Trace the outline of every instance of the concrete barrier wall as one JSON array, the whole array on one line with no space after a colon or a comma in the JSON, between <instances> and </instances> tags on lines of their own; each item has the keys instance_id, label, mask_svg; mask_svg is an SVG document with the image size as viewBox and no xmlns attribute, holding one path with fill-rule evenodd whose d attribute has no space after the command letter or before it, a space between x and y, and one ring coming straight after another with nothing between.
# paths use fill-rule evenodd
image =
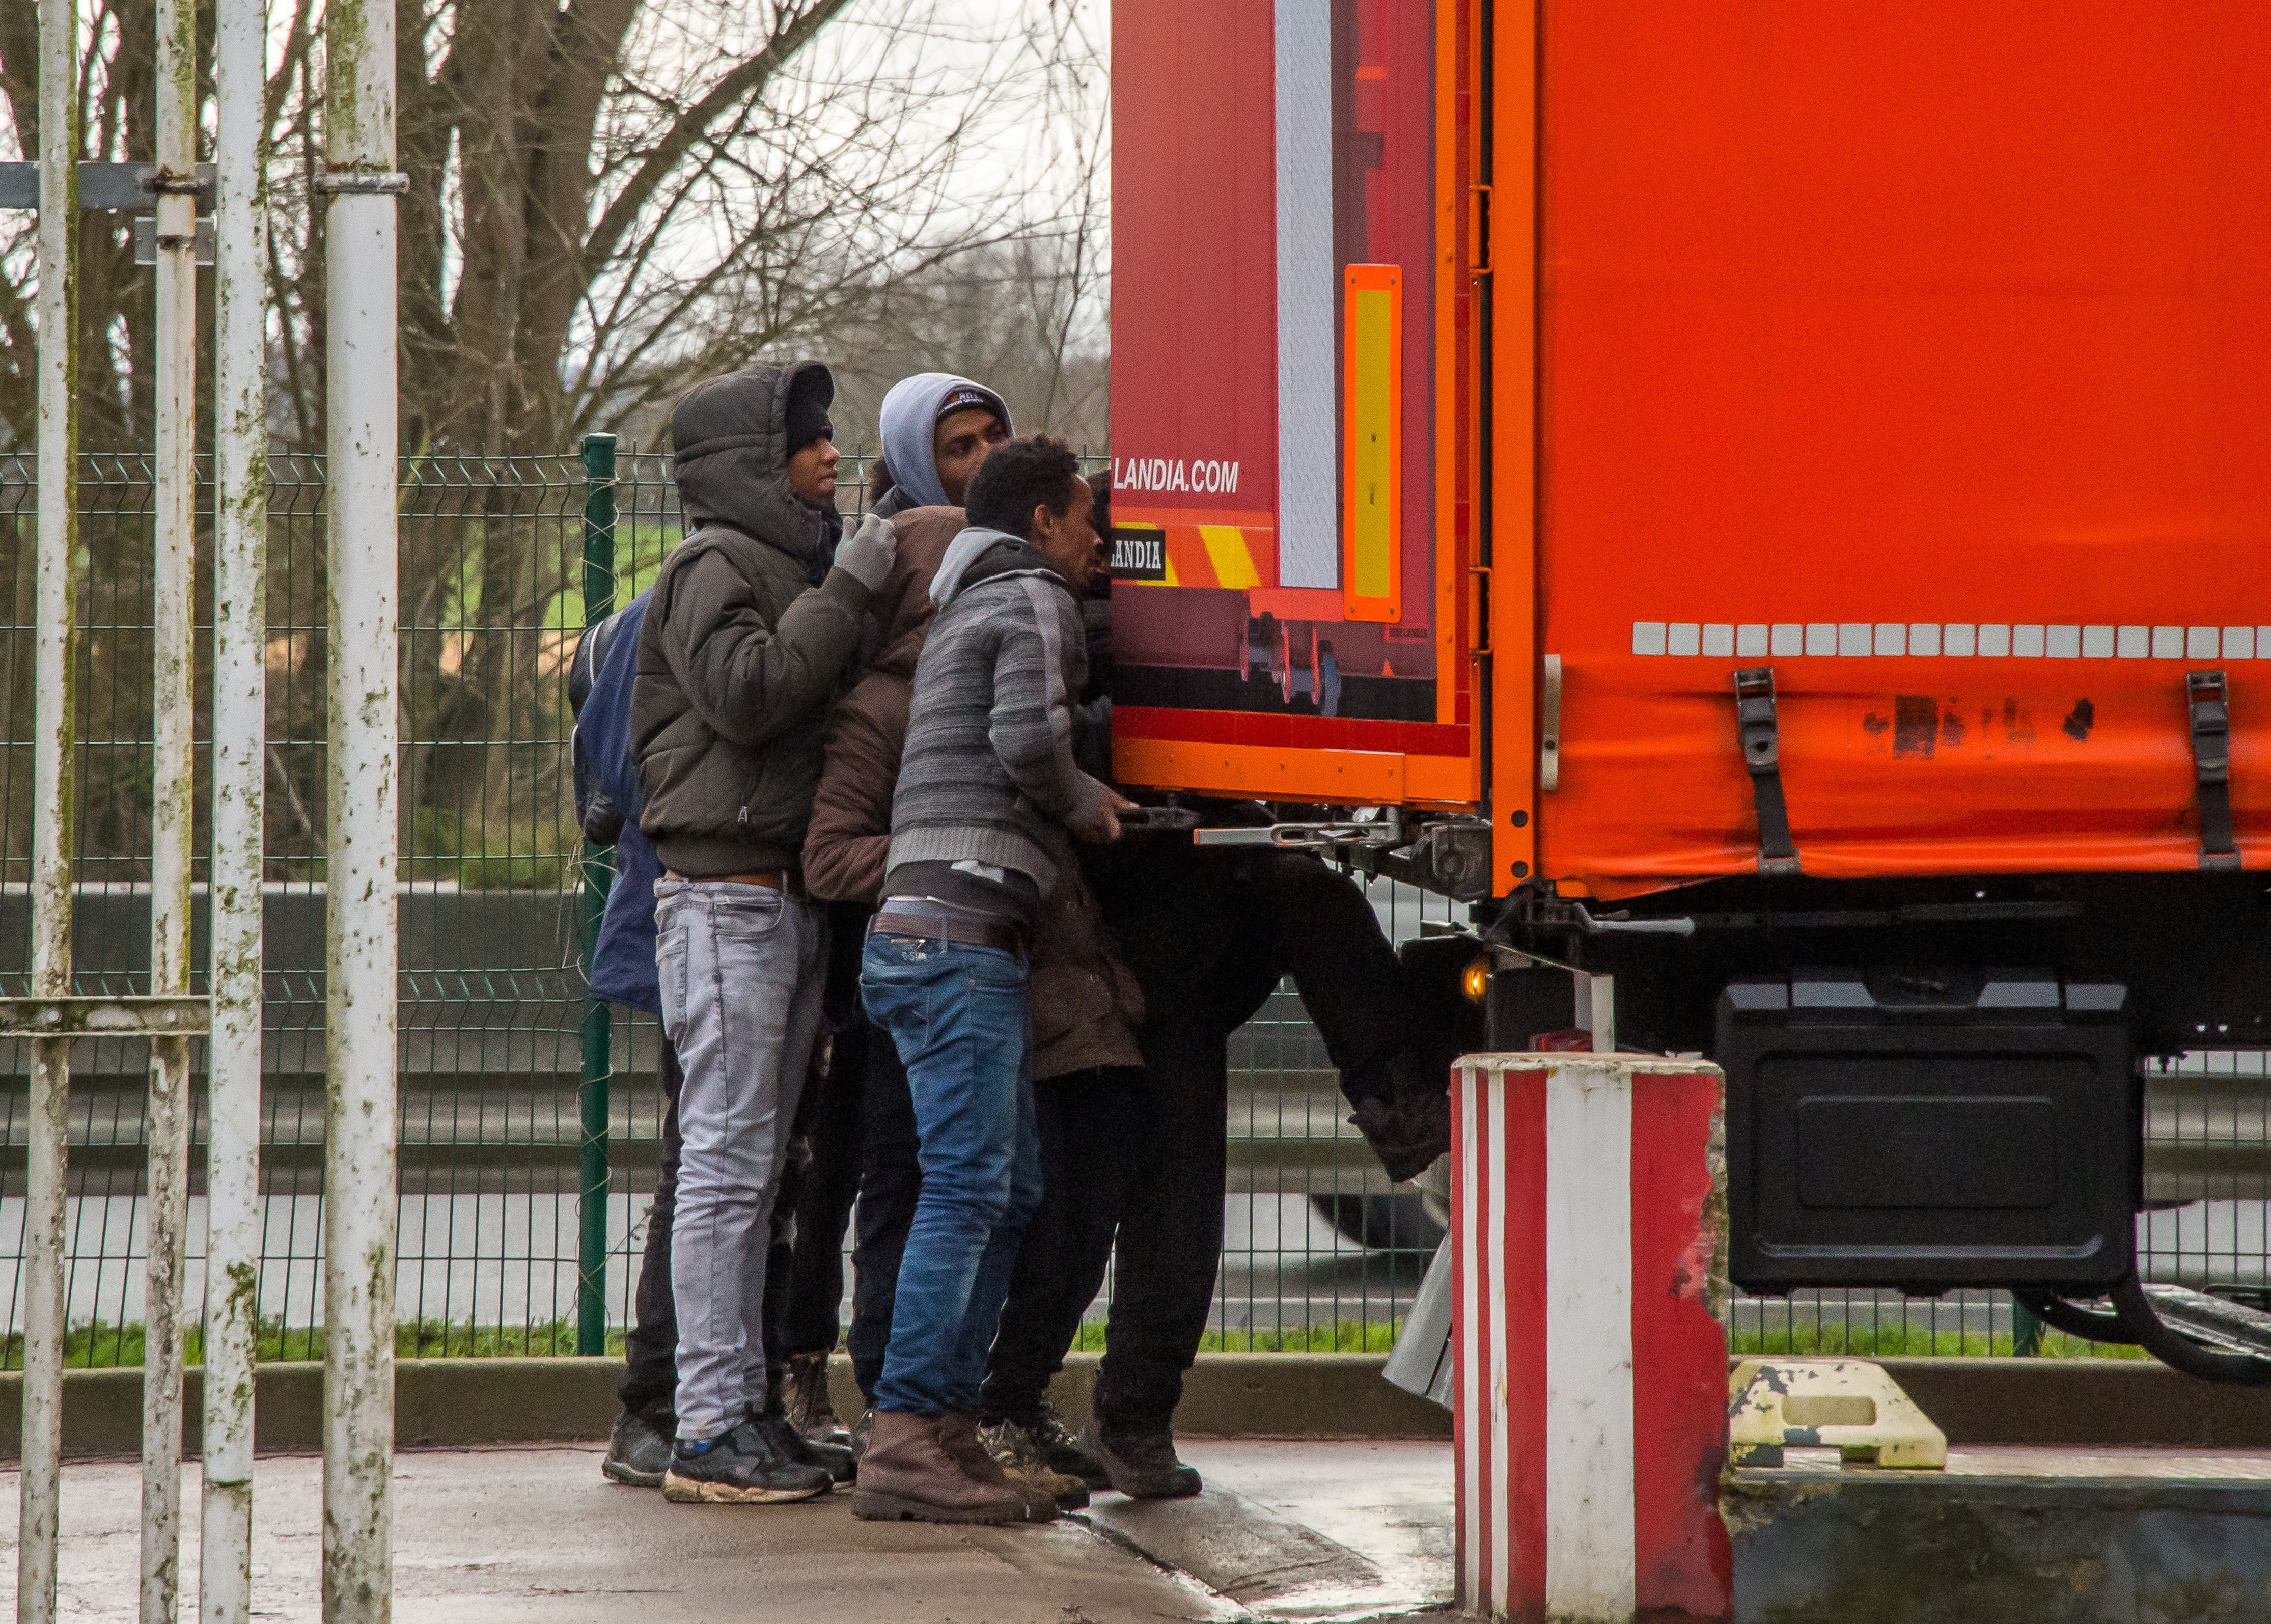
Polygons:
<instances>
[{"instance_id":1,"label":"concrete barrier wall","mask_svg":"<svg viewBox=\"0 0 2271 1624\"><path fill-rule=\"evenodd\" d=\"M2028 1443L2089 1447L2150 1446L2203 1449L2271 1449L2271 1391L2208 1386L2147 1360L1950 1359L1881 1360L1955 1444ZM1378 1375L1383 1360L1372 1354L1203 1354L1188 1380L1177 1431L1187 1436L1449 1439L1449 1414L1389 1384ZM397 1367L397 1443L403 1448L450 1448L504 1443L604 1441L614 1414L619 1359L403 1360ZM129 1457L139 1451L140 1370L75 1370L66 1374L64 1449L70 1458ZM263 1365L257 1377L256 1447L263 1453L309 1453L320 1449L322 1366L312 1362ZM1098 1355L1072 1355L1053 1394L1069 1425L1085 1424ZM20 1410L20 1377L0 1374L0 1460L17 1457ZM188 1372L184 1448L198 1452L201 1371ZM838 1413L850 1419L859 1400L840 1356L831 1381Z\"/></svg>"},{"instance_id":2,"label":"concrete barrier wall","mask_svg":"<svg viewBox=\"0 0 2271 1624\"><path fill-rule=\"evenodd\" d=\"M614 1417L622 1361L616 1359L520 1359L402 1360L397 1366L397 1443L401 1448L454 1448L509 1443L605 1441ZM1382 1359L1373 1355L1223 1354L1203 1356L1188 1380L1178 1429L1190 1436L1442 1438L1449 1437L1449 1414L1390 1386L1378 1375ZM139 1450L141 1372L129 1368L70 1371L65 1377L64 1453L74 1459L135 1456ZM308 1453L321 1449L323 1367L318 1363L275 1363L260 1366L257 1375L256 1449L263 1454ZM1072 1355L1053 1393L1069 1425L1085 1425L1098 1356ZM20 1375L0 1374L0 1460L18 1457L20 1419ZM192 1456L199 1452L202 1371L186 1373L184 1448ZM835 1404L848 1422L859 1402L845 1359L838 1358L830 1375Z\"/></svg>"}]
</instances>

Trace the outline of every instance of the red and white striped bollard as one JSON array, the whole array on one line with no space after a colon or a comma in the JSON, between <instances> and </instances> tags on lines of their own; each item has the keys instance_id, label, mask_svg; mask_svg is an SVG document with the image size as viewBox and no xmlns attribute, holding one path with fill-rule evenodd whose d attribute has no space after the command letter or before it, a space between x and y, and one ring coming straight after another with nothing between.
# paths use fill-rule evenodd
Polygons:
<instances>
[{"instance_id":1,"label":"red and white striped bollard","mask_svg":"<svg viewBox=\"0 0 2271 1624\"><path fill-rule=\"evenodd\" d=\"M1492 1619L1625 1624L1644 1610L1721 1620L1731 1613L1731 1559L1716 1488L1726 1455L1725 1210L1722 1074L1708 1062L1574 1053L1468 1055L1454 1069L1453 1209L1455 1409L1459 1601L1465 1611Z\"/></svg>"}]
</instances>

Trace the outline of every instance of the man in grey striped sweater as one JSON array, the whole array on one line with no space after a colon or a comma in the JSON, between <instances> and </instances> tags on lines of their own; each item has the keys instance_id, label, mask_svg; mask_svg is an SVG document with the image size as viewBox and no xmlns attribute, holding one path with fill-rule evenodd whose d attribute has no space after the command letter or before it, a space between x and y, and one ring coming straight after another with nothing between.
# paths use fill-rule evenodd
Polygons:
<instances>
[{"instance_id":1,"label":"man in grey striped sweater","mask_svg":"<svg viewBox=\"0 0 2271 1624\"><path fill-rule=\"evenodd\" d=\"M1024 1228L1040 1196L1040 1162L1032 1092L1025 944L1038 904L1075 858L1068 841L1116 839L1122 799L1074 762L1073 711L1087 668L1078 594L1103 565L1091 489L1062 443L1038 436L997 447L971 481L965 504L969 525L949 547L930 591L941 608L916 669L905 750L894 796L888 875L862 958L863 1002L872 1020L890 1032L908 1074L920 1138L922 1189L899 1271L891 1330L853 1510L860 1517L991 1523L1054 1515L1046 1495L1023 1495L1000 1471L976 1437L980 1388Z\"/></svg>"}]
</instances>

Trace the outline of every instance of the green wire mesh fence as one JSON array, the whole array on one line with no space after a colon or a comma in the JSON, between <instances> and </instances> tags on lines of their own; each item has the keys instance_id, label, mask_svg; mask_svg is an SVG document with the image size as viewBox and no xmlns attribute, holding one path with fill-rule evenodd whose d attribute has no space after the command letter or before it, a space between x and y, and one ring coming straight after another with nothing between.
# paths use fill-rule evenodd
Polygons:
<instances>
[{"instance_id":1,"label":"green wire mesh fence","mask_svg":"<svg viewBox=\"0 0 2271 1624\"><path fill-rule=\"evenodd\" d=\"M604 856L582 851L572 805L566 668L585 617L643 590L681 533L666 458L595 437L573 455L405 459L402 468L401 1188L398 1307L406 1354L595 1352L621 1339L660 1152L659 1038L651 1017L587 1009L580 966ZM1385 1348L1443 1229L1441 1188L1389 1186L1351 1127L1322 1043L1285 987L1233 1041L1226 1240L1212 1339L1221 1346ZM263 1309L266 1357L312 1356L320 1320L324 772L323 471L319 457L275 457L271 492ZM77 973L82 992L130 993L146 980L151 499L147 458L93 455L82 460ZM2263 1054L2215 1052L2151 1078L2150 1213L2140 1233L2156 1277L2259 1291L2266 1286ZM101 1039L73 1051L68 1307L75 1363L134 1363L140 1356L143 1045ZM0 983L22 995L28 933L34 466L27 455L0 455ZM1736 1304L1738 1345L2006 1352L2024 1330L1999 1292L1923 1301L1859 1294ZM19 1361L26 1055L0 1045L0 1365ZM1444 899L1375 881L1374 908L1395 937L1464 915ZM211 573L200 565L199 707L209 705ZM844 469L847 507L865 491L863 457ZM202 845L208 738L201 732L197 788Z\"/></svg>"},{"instance_id":2,"label":"green wire mesh fence","mask_svg":"<svg viewBox=\"0 0 2271 1624\"><path fill-rule=\"evenodd\" d=\"M398 1307L405 1353L566 1352L620 1341L661 1146L658 1032L651 1017L620 1009L590 1021L580 969L591 897L603 892L607 871L582 852L572 805L566 669L587 610L625 602L648 584L681 532L666 458L594 440L575 456L405 459L402 472L401 1185ZM263 1312L269 1357L309 1356L318 1348L323 1120L324 714L323 460L278 456L271 498ZM1440 1226L1417 1195L1391 1192L1364 1155L1313 1032L1287 993L1241 1034L1221 1335L1232 1345L1384 1344ZM78 674L78 979L84 991L137 991L146 980L151 470L140 456L84 458L79 497L85 581ZM104 1039L74 1050L68 1296L74 1362L107 1365L139 1360L145 1047ZM29 457L0 455L0 978L24 992L28 920L34 466ZM0 1056L0 1235L6 1361L18 1360L26 1057L12 1044ZM199 706L209 717L210 568L199 573ZM864 457L844 470L850 500L864 492ZM210 736L201 719L198 796L203 808ZM1396 905L1415 931L1418 898L1406 888Z\"/></svg>"}]
</instances>

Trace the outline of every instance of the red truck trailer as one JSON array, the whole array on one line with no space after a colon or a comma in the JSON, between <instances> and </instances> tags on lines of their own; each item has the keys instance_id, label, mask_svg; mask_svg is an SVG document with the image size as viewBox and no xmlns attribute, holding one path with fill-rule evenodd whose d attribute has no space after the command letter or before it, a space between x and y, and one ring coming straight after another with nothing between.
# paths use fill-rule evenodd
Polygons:
<instances>
[{"instance_id":1,"label":"red truck trailer","mask_svg":"<svg viewBox=\"0 0 2271 1624\"><path fill-rule=\"evenodd\" d=\"M1569 978L1612 976L1623 1047L1711 1054L1727 1065L1737 1276L1754 1284L2007 1284L2105 1290L2127 1274L2137 1188L2138 1055L2271 1043L2271 10L2229 4L1826 0L1153 0L1114 8L1115 757L1131 783L1298 804L1348 860L1472 901L1493 1047L1569 1021ZM1384 808L1371 830L1336 829L1337 808Z\"/></svg>"}]
</instances>

